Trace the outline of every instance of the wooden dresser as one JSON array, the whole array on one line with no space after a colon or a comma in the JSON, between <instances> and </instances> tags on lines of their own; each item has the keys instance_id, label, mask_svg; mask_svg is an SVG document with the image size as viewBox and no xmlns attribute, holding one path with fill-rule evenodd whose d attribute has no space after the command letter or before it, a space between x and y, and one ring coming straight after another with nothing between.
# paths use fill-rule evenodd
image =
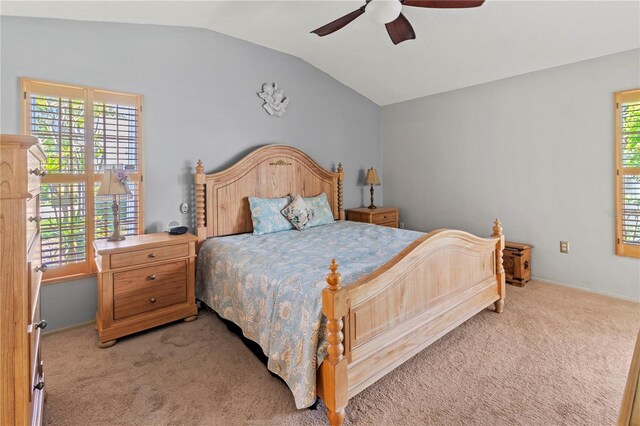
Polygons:
<instances>
[{"instance_id":1,"label":"wooden dresser","mask_svg":"<svg viewBox=\"0 0 640 426\"><path fill-rule=\"evenodd\" d=\"M99 335L99 347L104 348L109 347L116 343L117 338L180 319L190 321L196 319L197 309L195 301L195 244L198 238L192 234L172 235L165 233L128 236L125 240L112 242L105 240L94 241L98 274L98 310L96 314L96 322Z\"/></svg>"},{"instance_id":2,"label":"wooden dresser","mask_svg":"<svg viewBox=\"0 0 640 426\"><path fill-rule=\"evenodd\" d=\"M619 426L640 426L640 331L638 334L629 372L617 424Z\"/></svg>"},{"instance_id":3,"label":"wooden dresser","mask_svg":"<svg viewBox=\"0 0 640 426\"><path fill-rule=\"evenodd\" d=\"M41 177L44 173L42 164L45 159L44 153L35 136L0 135L0 276L0 425L41 425L44 397L44 377L43 364L40 353L40 332L47 324L40 316L40 288L42 273L47 267L41 263L40 256L39 197Z\"/></svg>"},{"instance_id":4,"label":"wooden dresser","mask_svg":"<svg viewBox=\"0 0 640 426\"><path fill-rule=\"evenodd\" d=\"M383 226L398 228L399 214L398 208L390 207L377 207L376 209L362 208L347 209L346 212L347 220L361 222L377 224Z\"/></svg>"}]
</instances>

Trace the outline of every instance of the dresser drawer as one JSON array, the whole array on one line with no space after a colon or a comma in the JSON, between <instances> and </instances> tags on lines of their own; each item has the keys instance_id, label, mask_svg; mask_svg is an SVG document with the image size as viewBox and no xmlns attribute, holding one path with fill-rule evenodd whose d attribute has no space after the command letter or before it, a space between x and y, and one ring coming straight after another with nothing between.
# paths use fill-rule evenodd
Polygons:
<instances>
[{"instance_id":1,"label":"dresser drawer","mask_svg":"<svg viewBox=\"0 0 640 426\"><path fill-rule=\"evenodd\" d=\"M32 198L26 203L26 230L27 248L30 248L36 234L39 230L39 224L40 220L39 211L39 195L37 195Z\"/></svg>"},{"instance_id":2,"label":"dresser drawer","mask_svg":"<svg viewBox=\"0 0 640 426\"><path fill-rule=\"evenodd\" d=\"M172 245L161 247L128 252L118 253L111 255L110 265L112 269L140 265L174 258L185 257L189 255L189 244L182 244Z\"/></svg>"},{"instance_id":3,"label":"dresser drawer","mask_svg":"<svg viewBox=\"0 0 640 426\"><path fill-rule=\"evenodd\" d=\"M120 319L168 306L186 302L187 298L187 261L179 261L167 264L131 270L114 274L114 320Z\"/></svg>"},{"instance_id":4,"label":"dresser drawer","mask_svg":"<svg viewBox=\"0 0 640 426\"><path fill-rule=\"evenodd\" d=\"M38 426L42 425L43 410L44 402L44 387L45 383L44 364L39 356L36 372L37 370L37 376L35 381L35 385L31 387L30 399L31 405L30 404L31 420L31 426Z\"/></svg>"},{"instance_id":5,"label":"dresser drawer","mask_svg":"<svg viewBox=\"0 0 640 426\"><path fill-rule=\"evenodd\" d=\"M384 224L390 222L397 222L398 218L397 212L387 212L385 213L377 214L373 214L372 217L372 222L375 224Z\"/></svg>"},{"instance_id":6,"label":"dresser drawer","mask_svg":"<svg viewBox=\"0 0 640 426\"><path fill-rule=\"evenodd\" d=\"M43 271L47 267L42 263L41 256L41 241L40 234L37 233L28 253L28 263L29 271L28 276L29 284L28 288L29 298L29 307L30 317L32 316L36 305L39 294Z\"/></svg>"},{"instance_id":7,"label":"dresser drawer","mask_svg":"<svg viewBox=\"0 0 640 426\"><path fill-rule=\"evenodd\" d=\"M29 334L30 371L31 385L32 389L34 388L39 377L40 349L41 326L44 325L40 323L41 319L39 298L37 298L35 308L28 328Z\"/></svg>"},{"instance_id":8,"label":"dresser drawer","mask_svg":"<svg viewBox=\"0 0 640 426\"><path fill-rule=\"evenodd\" d=\"M37 193L40 189L40 185L41 177L46 174L43 168L42 163L34 154L31 150L28 153L27 164L28 162L28 191L32 193Z\"/></svg>"}]
</instances>

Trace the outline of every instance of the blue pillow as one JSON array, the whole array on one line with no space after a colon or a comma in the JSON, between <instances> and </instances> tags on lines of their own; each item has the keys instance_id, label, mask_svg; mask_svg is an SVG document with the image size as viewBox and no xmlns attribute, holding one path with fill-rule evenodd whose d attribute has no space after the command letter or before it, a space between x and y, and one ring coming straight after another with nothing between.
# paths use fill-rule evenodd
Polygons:
<instances>
[{"instance_id":1,"label":"blue pillow","mask_svg":"<svg viewBox=\"0 0 640 426\"><path fill-rule=\"evenodd\" d=\"M319 195L312 197L303 197L306 204L314 211L314 215L304 228L306 229L323 225L330 224L335 222L332 210L328 202L326 194L324 192Z\"/></svg>"},{"instance_id":2,"label":"blue pillow","mask_svg":"<svg viewBox=\"0 0 640 426\"><path fill-rule=\"evenodd\" d=\"M253 235L261 235L294 229L294 227L289 221L281 212L285 207L291 203L291 197L287 196L286 197L273 199L265 198L249 197L249 201L253 225Z\"/></svg>"}]
</instances>

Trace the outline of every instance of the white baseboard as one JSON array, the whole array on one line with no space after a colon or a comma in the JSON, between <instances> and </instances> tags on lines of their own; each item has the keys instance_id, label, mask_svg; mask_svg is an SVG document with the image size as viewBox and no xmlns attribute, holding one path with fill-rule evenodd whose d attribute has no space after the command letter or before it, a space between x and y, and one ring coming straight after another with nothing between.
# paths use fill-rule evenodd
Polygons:
<instances>
[{"instance_id":1,"label":"white baseboard","mask_svg":"<svg viewBox=\"0 0 640 426\"><path fill-rule=\"evenodd\" d=\"M93 324L95 324L95 320L90 320L92 321L88 321L66 327L64 327L45 332L42 333L43 336L51 335L67 331L86 326Z\"/></svg>"},{"instance_id":2,"label":"white baseboard","mask_svg":"<svg viewBox=\"0 0 640 426\"><path fill-rule=\"evenodd\" d=\"M532 280L543 282L549 284L581 290L586 292L600 295L614 298L633 302L640 303L640 300L625 296L616 294L609 293L592 289L579 286L554 280L551 280L537 276L532 276Z\"/></svg>"}]
</instances>

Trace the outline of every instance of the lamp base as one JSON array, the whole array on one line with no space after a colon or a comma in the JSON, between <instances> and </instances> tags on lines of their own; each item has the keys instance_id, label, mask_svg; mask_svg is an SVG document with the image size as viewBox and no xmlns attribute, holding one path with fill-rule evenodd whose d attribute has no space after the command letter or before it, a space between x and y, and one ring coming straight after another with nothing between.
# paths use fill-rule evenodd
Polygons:
<instances>
[{"instance_id":1,"label":"lamp base","mask_svg":"<svg viewBox=\"0 0 640 426\"><path fill-rule=\"evenodd\" d=\"M121 241L125 239L125 236L120 233L119 205L116 196L113 197L112 209L114 221L113 233L106 241Z\"/></svg>"},{"instance_id":2,"label":"lamp base","mask_svg":"<svg viewBox=\"0 0 640 426\"><path fill-rule=\"evenodd\" d=\"M374 209L378 208L374 205L374 191L373 184L371 184L370 190L371 200L370 204L368 207L368 209Z\"/></svg>"}]
</instances>

